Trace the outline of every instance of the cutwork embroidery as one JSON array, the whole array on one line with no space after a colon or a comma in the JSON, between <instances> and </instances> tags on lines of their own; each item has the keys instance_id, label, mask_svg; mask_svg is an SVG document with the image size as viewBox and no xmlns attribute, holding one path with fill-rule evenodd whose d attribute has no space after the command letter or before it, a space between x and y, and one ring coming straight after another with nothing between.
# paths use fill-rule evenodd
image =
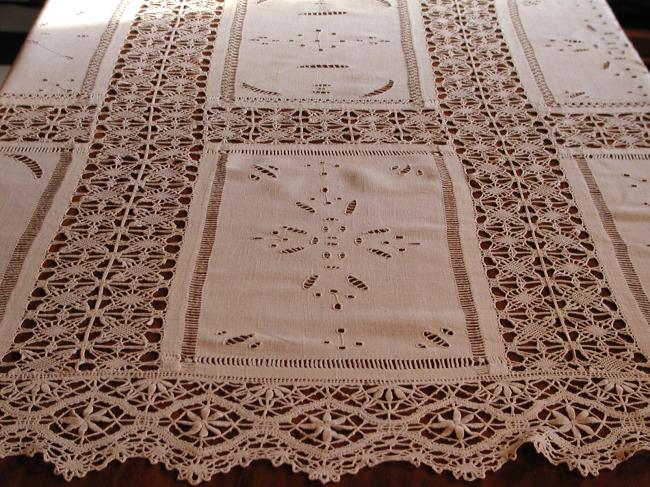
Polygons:
<instances>
[{"instance_id":1,"label":"cutwork embroidery","mask_svg":"<svg viewBox=\"0 0 650 487\"><path fill-rule=\"evenodd\" d=\"M286 15L297 15L296 27L289 32L272 28L273 22L265 26L247 19L257 19L264 15L277 15L272 2L258 2L254 4L248 0L237 0L230 32L219 101L228 104L238 101L249 104L261 101L288 102L300 100L315 103L341 103L355 100L361 103L383 102L424 104L420 86L419 74L411 30L411 23L406 0L398 0L395 6L388 2L379 2L366 13L357 6L351 11L330 9L326 2L317 3L318 11L306 12L299 8L285 3ZM374 66L374 70L386 67L379 60L394 41L382 33L399 28L399 46L388 52L402 56L406 65L405 79L394 78L390 73L402 74L401 70L389 69L386 73L384 84L376 88L368 88L367 76L375 74L367 66ZM280 79L270 75L258 81L254 72L242 74L239 64L247 65L247 59L254 57L261 59L274 59L283 67L277 68L284 74ZM378 31L365 34L345 23L340 25L339 17L353 15L360 21L368 17L367 25L377 25ZM292 85L293 97L286 94L285 75L292 72L300 83ZM300 91L300 86L317 86L307 93ZM354 84L363 83L360 89L354 90ZM243 83L236 83L236 78L244 79ZM371 16L376 8L379 16ZM303 18L311 18L311 22L305 23ZM326 89L318 88L319 84L326 85ZM401 91L390 97L397 88ZM246 92L236 93L240 87ZM289 61L286 52L292 53Z\"/></svg>"},{"instance_id":2,"label":"cutwork embroidery","mask_svg":"<svg viewBox=\"0 0 650 487\"><path fill-rule=\"evenodd\" d=\"M508 11L518 39L536 83L542 94L545 104L551 108L568 107L580 108L595 107L631 107L642 108L648 106L647 84L641 82L642 78L647 75L645 67L641 61L630 56L630 44L606 12L600 0L576 0L571 6L571 10L582 13L582 18L574 20L584 25L582 37L569 35L556 37L546 34L544 42L535 47L531 42L522 21L518 0L508 0ZM540 64L542 57L537 54L541 50L552 50L568 62L573 58L582 63L593 63L599 72L609 74L609 82L617 81L618 86L625 80L626 89L618 92L621 101L597 100L593 93L579 89L561 89L562 96L558 97L551 89ZM538 7L542 2L522 2L523 7ZM569 58L562 56L568 53L580 55L579 57ZM584 37L584 32L597 36L595 40L590 36ZM632 97L635 101L625 101L625 95ZM608 77L602 77L602 84L607 84Z\"/></svg>"},{"instance_id":3,"label":"cutwork embroidery","mask_svg":"<svg viewBox=\"0 0 650 487\"><path fill-rule=\"evenodd\" d=\"M359 225L352 217L359 203L357 199L346 199L333 193L331 187L323 185L317 195L307 197L304 201L296 201L295 206L312 217L307 223L312 223L316 218L320 226L318 231L303 229L301 223L285 225L263 236L253 236L253 240L267 242L269 247L286 256L300 253L312 248L320 254L321 261L321 269L327 272L336 272L338 281L350 287L322 289L319 273L310 274L302 280L302 289L311 291L313 296L317 298L329 295L333 303L331 308L338 311L344 309L344 303L355 299L358 291L366 292L371 288L364 279L351 274L347 262L355 247L362 249L383 260L388 260L406 251L413 246L419 246L420 242L412 241L402 234L397 234L390 228L375 228L359 231ZM338 163L322 161L317 166L307 163L306 168L315 169L318 177L327 178L335 170L342 166Z\"/></svg>"},{"instance_id":4,"label":"cutwork embroidery","mask_svg":"<svg viewBox=\"0 0 650 487\"><path fill-rule=\"evenodd\" d=\"M43 171L37 161L28 156L20 154L4 154L0 152L0 156L3 156L11 160L13 160L25 166L29 170L31 171L35 179L39 179L43 176Z\"/></svg>"}]
</instances>

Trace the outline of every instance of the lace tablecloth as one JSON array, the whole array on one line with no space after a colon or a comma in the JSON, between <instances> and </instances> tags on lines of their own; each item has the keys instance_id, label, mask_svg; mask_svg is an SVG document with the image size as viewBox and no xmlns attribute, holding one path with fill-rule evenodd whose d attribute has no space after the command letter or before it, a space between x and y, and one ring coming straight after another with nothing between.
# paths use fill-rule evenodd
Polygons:
<instances>
[{"instance_id":1,"label":"lace tablecloth","mask_svg":"<svg viewBox=\"0 0 650 487\"><path fill-rule=\"evenodd\" d=\"M612 467L650 442L650 77L603 0L103 0L49 0L0 96L0 222L0 455L42 453L67 479L133 456L161 462L193 483L259 458L287 464L324 482L386 460L403 460L473 479L501 466L527 441L550 460L589 474Z\"/></svg>"}]
</instances>

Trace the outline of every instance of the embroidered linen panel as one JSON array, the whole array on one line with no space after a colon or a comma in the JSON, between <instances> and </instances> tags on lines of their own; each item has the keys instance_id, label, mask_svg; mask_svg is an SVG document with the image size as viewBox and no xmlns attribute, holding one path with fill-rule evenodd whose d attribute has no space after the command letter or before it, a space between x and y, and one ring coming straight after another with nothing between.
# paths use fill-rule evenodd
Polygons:
<instances>
[{"instance_id":1,"label":"embroidered linen panel","mask_svg":"<svg viewBox=\"0 0 650 487\"><path fill-rule=\"evenodd\" d=\"M0 219L0 455L41 453L68 479L134 455L165 464L193 483L259 458L289 464L324 483L382 461L401 460L447 470L466 479L481 477L510 459L528 441L553 462L563 462L585 474L611 467L650 444L650 198L650 76L603 1L505 0L118 0L96 4L50 0L0 95Z\"/></svg>"}]
</instances>

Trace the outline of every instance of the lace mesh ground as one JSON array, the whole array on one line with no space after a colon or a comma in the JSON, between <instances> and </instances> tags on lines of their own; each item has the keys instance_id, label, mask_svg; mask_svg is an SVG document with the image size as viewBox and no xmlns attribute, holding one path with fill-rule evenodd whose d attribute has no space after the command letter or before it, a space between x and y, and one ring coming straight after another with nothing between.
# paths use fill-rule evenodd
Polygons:
<instances>
[{"instance_id":1,"label":"lace mesh ground","mask_svg":"<svg viewBox=\"0 0 650 487\"><path fill-rule=\"evenodd\" d=\"M494 5L490 2L454 2L442 0L422 3L422 11L441 104L442 118L472 187L478 231L485 264L512 370L523 372L531 368L551 372L566 369L587 371L601 368L606 372L648 371L648 360L638 349L604 277L595 249L559 164L550 128L527 101L498 25Z\"/></svg>"},{"instance_id":2,"label":"lace mesh ground","mask_svg":"<svg viewBox=\"0 0 650 487\"><path fill-rule=\"evenodd\" d=\"M175 255L180 249L202 146L206 72L222 7L219 1L189 2L148 2L133 25L114 70L114 77L99 113L91 151L73 201L45 259L14 346L4 358L0 370L43 371L65 368L82 371L100 368L154 370L158 367L158 353L169 288L175 265Z\"/></svg>"}]
</instances>

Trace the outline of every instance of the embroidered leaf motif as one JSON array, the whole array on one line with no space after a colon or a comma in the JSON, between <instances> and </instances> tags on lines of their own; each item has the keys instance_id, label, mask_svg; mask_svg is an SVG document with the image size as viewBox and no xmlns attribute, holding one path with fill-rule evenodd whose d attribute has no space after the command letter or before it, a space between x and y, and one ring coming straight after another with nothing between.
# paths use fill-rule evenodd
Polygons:
<instances>
[{"instance_id":1,"label":"embroidered leaf motif","mask_svg":"<svg viewBox=\"0 0 650 487\"><path fill-rule=\"evenodd\" d=\"M242 83L243 87L257 93L273 96L280 96L280 93L273 91L265 90L254 86L247 83Z\"/></svg>"},{"instance_id":2,"label":"embroidered leaf motif","mask_svg":"<svg viewBox=\"0 0 650 487\"><path fill-rule=\"evenodd\" d=\"M313 275L309 277L303 282L303 288L305 289L309 289L314 286L317 281L319 277L318 275Z\"/></svg>"},{"instance_id":3,"label":"embroidered leaf motif","mask_svg":"<svg viewBox=\"0 0 650 487\"><path fill-rule=\"evenodd\" d=\"M291 247L293 248L288 248L281 251L280 253L283 254L291 254L299 252L303 250L304 250L305 247Z\"/></svg>"},{"instance_id":4,"label":"embroidered leaf motif","mask_svg":"<svg viewBox=\"0 0 650 487\"><path fill-rule=\"evenodd\" d=\"M365 291L369 289L368 287L362 280L351 275L348 275L347 278L348 283L352 286L358 289L363 290Z\"/></svg>"},{"instance_id":5,"label":"embroidered leaf motif","mask_svg":"<svg viewBox=\"0 0 650 487\"><path fill-rule=\"evenodd\" d=\"M324 11L320 12L304 12L299 14L299 15L304 16L324 16L341 15L345 15L349 12L343 11Z\"/></svg>"},{"instance_id":6,"label":"embroidered leaf motif","mask_svg":"<svg viewBox=\"0 0 650 487\"><path fill-rule=\"evenodd\" d=\"M393 80L389 80L385 85L362 96L362 98L376 96L384 93L388 91L392 88L394 84Z\"/></svg>"},{"instance_id":7,"label":"embroidered leaf motif","mask_svg":"<svg viewBox=\"0 0 650 487\"><path fill-rule=\"evenodd\" d=\"M390 231L388 228L379 228L377 229L373 229L366 232L364 233L367 234L381 234L386 233Z\"/></svg>"},{"instance_id":8,"label":"embroidered leaf motif","mask_svg":"<svg viewBox=\"0 0 650 487\"><path fill-rule=\"evenodd\" d=\"M23 164L34 174L35 178L39 179L43 176L43 172L37 161L27 156L22 155L18 154L13 154L8 157L14 160Z\"/></svg>"},{"instance_id":9,"label":"embroidered leaf motif","mask_svg":"<svg viewBox=\"0 0 650 487\"><path fill-rule=\"evenodd\" d=\"M265 175L266 176L276 179L277 175L271 170L266 168L266 167L259 165L254 165L253 167L259 172ZM273 166L269 166L270 168L275 169Z\"/></svg>"},{"instance_id":10,"label":"embroidered leaf motif","mask_svg":"<svg viewBox=\"0 0 650 487\"><path fill-rule=\"evenodd\" d=\"M348 215L353 213L355 210L357 205L357 201L355 200L353 200L349 202L344 213Z\"/></svg>"},{"instance_id":11,"label":"embroidered leaf motif","mask_svg":"<svg viewBox=\"0 0 650 487\"><path fill-rule=\"evenodd\" d=\"M307 235L308 233L307 231L294 227L286 226L282 226L283 229L289 232L290 232L303 235Z\"/></svg>"},{"instance_id":12,"label":"embroidered leaf motif","mask_svg":"<svg viewBox=\"0 0 650 487\"><path fill-rule=\"evenodd\" d=\"M450 345L444 337L437 333L428 330L424 332L424 337L431 342L436 345L447 349Z\"/></svg>"},{"instance_id":13,"label":"embroidered leaf motif","mask_svg":"<svg viewBox=\"0 0 650 487\"><path fill-rule=\"evenodd\" d=\"M310 213L315 213L315 209L312 207L304 203L300 202L295 202L296 206Z\"/></svg>"},{"instance_id":14,"label":"embroidered leaf motif","mask_svg":"<svg viewBox=\"0 0 650 487\"><path fill-rule=\"evenodd\" d=\"M346 69L350 67L348 65L336 64L313 64L311 65L302 65L298 66L299 68L304 69Z\"/></svg>"},{"instance_id":15,"label":"embroidered leaf motif","mask_svg":"<svg viewBox=\"0 0 650 487\"><path fill-rule=\"evenodd\" d=\"M225 344L230 346L245 342L250 339L255 335L251 334L247 334L245 335L241 335L229 338L230 339L226 340Z\"/></svg>"},{"instance_id":16,"label":"embroidered leaf motif","mask_svg":"<svg viewBox=\"0 0 650 487\"><path fill-rule=\"evenodd\" d=\"M374 254L386 259L392 258L392 255L382 250L375 248L370 248L369 251Z\"/></svg>"}]
</instances>

